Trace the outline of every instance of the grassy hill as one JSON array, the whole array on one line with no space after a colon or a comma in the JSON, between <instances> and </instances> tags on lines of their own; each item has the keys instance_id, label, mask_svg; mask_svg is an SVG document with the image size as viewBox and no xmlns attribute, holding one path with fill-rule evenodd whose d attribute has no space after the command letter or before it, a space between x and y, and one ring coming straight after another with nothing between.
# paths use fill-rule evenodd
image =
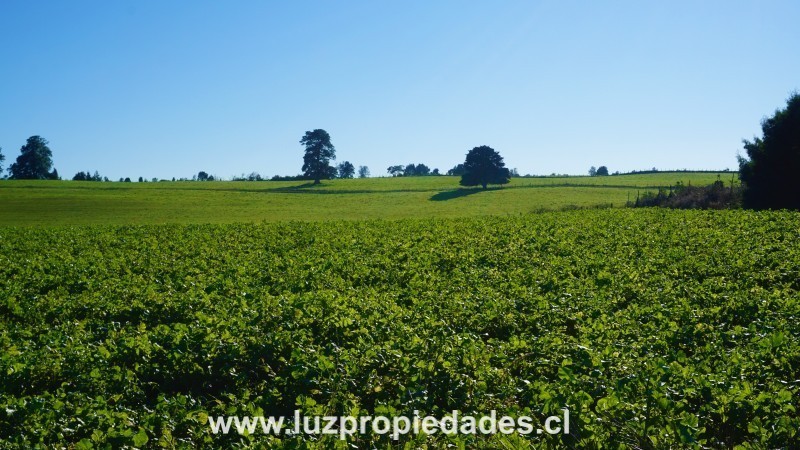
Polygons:
<instances>
[{"instance_id":1,"label":"grassy hill","mask_svg":"<svg viewBox=\"0 0 800 450\"><path fill-rule=\"evenodd\" d=\"M641 192L680 183L698 185L710 184L718 178L729 181L733 174L670 172L600 177L578 177L516 178L507 186L485 190L459 188L458 177L424 177L333 180L316 185L305 182L202 182L108 183L65 181L0 181L0 226L20 226L157 224L258 222L265 221L362 219L428 217L460 217L516 214L578 207L621 206Z\"/></svg>"}]
</instances>

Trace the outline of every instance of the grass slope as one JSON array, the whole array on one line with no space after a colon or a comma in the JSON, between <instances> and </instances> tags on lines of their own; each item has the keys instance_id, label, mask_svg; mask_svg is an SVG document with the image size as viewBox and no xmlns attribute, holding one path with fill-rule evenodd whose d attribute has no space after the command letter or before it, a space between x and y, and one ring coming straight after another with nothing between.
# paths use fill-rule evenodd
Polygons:
<instances>
[{"instance_id":1,"label":"grass slope","mask_svg":"<svg viewBox=\"0 0 800 450\"><path fill-rule=\"evenodd\" d=\"M621 206L639 192L680 183L704 185L717 180L717 173L664 173L595 177L516 178L507 186L487 190L459 188L457 176L331 180L316 186L303 182L202 182L106 183L63 181L0 181L0 226L17 226L158 224L219 223L302 220L359 219L430 217L458 217L517 214L550 209L604 205ZM727 181L732 175L723 173L720 177Z\"/></svg>"}]
</instances>

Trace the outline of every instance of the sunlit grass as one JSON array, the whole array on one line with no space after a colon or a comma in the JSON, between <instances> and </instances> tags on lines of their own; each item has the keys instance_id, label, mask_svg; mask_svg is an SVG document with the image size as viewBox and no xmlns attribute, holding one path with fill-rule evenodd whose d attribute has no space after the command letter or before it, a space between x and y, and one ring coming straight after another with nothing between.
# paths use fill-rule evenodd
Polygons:
<instances>
[{"instance_id":1,"label":"sunlit grass","mask_svg":"<svg viewBox=\"0 0 800 450\"><path fill-rule=\"evenodd\" d=\"M423 217L456 217L516 214L579 207L620 207L644 191L673 185L677 182L698 185L709 184L719 178L715 173L664 173L655 174L591 177L515 178L506 186L487 189L460 188L457 177L423 177L332 180L315 185L305 182L183 182L113 183L62 181L0 181L0 225L41 226L107 224L216 223L302 220L344 220ZM728 182L732 174L721 174L721 179Z\"/></svg>"}]
</instances>

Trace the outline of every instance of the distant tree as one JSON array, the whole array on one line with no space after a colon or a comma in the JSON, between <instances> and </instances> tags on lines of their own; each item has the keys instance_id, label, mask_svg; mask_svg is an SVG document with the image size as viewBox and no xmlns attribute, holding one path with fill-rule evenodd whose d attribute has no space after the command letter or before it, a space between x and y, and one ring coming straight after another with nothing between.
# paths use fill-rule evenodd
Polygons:
<instances>
[{"instance_id":1,"label":"distant tree","mask_svg":"<svg viewBox=\"0 0 800 450\"><path fill-rule=\"evenodd\" d=\"M608 176L609 174L608 168L605 166L601 166L597 168L596 175L599 176Z\"/></svg>"},{"instance_id":2,"label":"distant tree","mask_svg":"<svg viewBox=\"0 0 800 450\"><path fill-rule=\"evenodd\" d=\"M304 162L302 169L305 176L314 180L314 184L319 184L321 179L329 179L334 177L336 173L336 169L329 164L330 160L335 160L335 147L332 145L330 136L324 129L316 129L312 131L307 131L299 143L305 146Z\"/></svg>"},{"instance_id":3,"label":"distant tree","mask_svg":"<svg viewBox=\"0 0 800 450\"><path fill-rule=\"evenodd\" d=\"M247 181L263 181L264 179L259 173L254 171L249 174L246 178ZM212 177L208 177L212 179L209 181L213 181Z\"/></svg>"},{"instance_id":4,"label":"distant tree","mask_svg":"<svg viewBox=\"0 0 800 450\"><path fill-rule=\"evenodd\" d=\"M447 175L450 176L459 176L463 175L465 171L464 165L463 163L455 166L449 170L447 171Z\"/></svg>"},{"instance_id":5,"label":"distant tree","mask_svg":"<svg viewBox=\"0 0 800 450\"><path fill-rule=\"evenodd\" d=\"M138 182L144 182L144 178L140 176L138 179Z\"/></svg>"},{"instance_id":6,"label":"distant tree","mask_svg":"<svg viewBox=\"0 0 800 450\"><path fill-rule=\"evenodd\" d=\"M2 153L2 147L0 147L0 176L2 176L3 169L3 165L2 164L5 159L5 157Z\"/></svg>"},{"instance_id":7,"label":"distant tree","mask_svg":"<svg viewBox=\"0 0 800 450\"><path fill-rule=\"evenodd\" d=\"M748 157L739 156L740 179L744 188L743 197L743 207L755 209L800 209L800 146L800 93L793 93L788 100L785 109L777 109L772 117L761 120L762 138L754 137L753 141L743 140L743 145Z\"/></svg>"},{"instance_id":8,"label":"distant tree","mask_svg":"<svg viewBox=\"0 0 800 450\"><path fill-rule=\"evenodd\" d=\"M196 177L197 181L207 181L209 176L205 171L199 171Z\"/></svg>"},{"instance_id":9,"label":"distant tree","mask_svg":"<svg viewBox=\"0 0 800 450\"><path fill-rule=\"evenodd\" d=\"M158 178L156 177L154 177L150 180L153 182L158 182Z\"/></svg>"},{"instance_id":10,"label":"distant tree","mask_svg":"<svg viewBox=\"0 0 800 450\"><path fill-rule=\"evenodd\" d=\"M513 168L509 170L509 173L511 177L519 177L520 175L517 168Z\"/></svg>"},{"instance_id":11,"label":"distant tree","mask_svg":"<svg viewBox=\"0 0 800 450\"><path fill-rule=\"evenodd\" d=\"M124 180L124 182L131 182L131 179L128 177L127 176Z\"/></svg>"},{"instance_id":12,"label":"distant tree","mask_svg":"<svg viewBox=\"0 0 800 450\"><path fill-rule=\"evenodd\" d=\"M592 177L597 175L597 169L595 166L591 166L588 172L589 176L593 176Z\"/></svg>"},{"instance_id":13,"label":"distant tree","mask_svg":"<svg viewBox=\"0 0 800 450\"><path fill-rule=\"evenodd\" d=\"M337 166L338 178L353 178L355 173L355 168L353 164L348 161L344 161Z\"/></svg>"},{"instance_id":14,"label":"distant tree","mask_svg":"<svg viewBox=\"0 0 800 450\"><path fill-rule=\"evenodd\" d=\"M93 175L88 171L84 172L82 171L77 173L71 180L78 181L99 181L97 182L103 181L103 177L99 173L98 171L95 171Z\"/></svg>"},{"instance_id":15,"label":"distant tree","mask_svg":"<svg viewBox=\"0 0 800 450\"><path fill-rule=\"evenodd\" d=\"M404 170L403 166L399 165L395 165L388 168L387 167L387 172L393 176L393 177L402 176L404 175Z\"/></svg>"},{"instance_id":16,"label":"distant tree","mask_svg":"<svg viewBox=\"0 0 800 450\"><path fill-rule=\"evenodd\" d=\"M368 167L366 166L359 166L358 170L358 174L359 178L367 178L370 176L370 172Z\"/></svg>"},{"instance_id":17,"label":"distant tree","mask_svg":"<svg viewBox=\"0 0 800 450\"><path fill-rule=\"evenodd\" d=\"M438 168L434 168L431 172L431 175L438 176L440 175L439 169Z\"/></svg>"},{"instance_id":18,"label":"distant tree","mask_svg":"<svg viewBox=\"0 0 800 450\"><path fill-rule=\"evenodd\" d=\"M48 146L48 142L39 136L32 136L27 139L26 144L22 146L20 150L21 154L17 157L16 162L11 165L9 169L13 179L58 179L58 172L50 172L52 165L52 152Z\"/></svg>"},{"instance_id":19,"label":"distant tree","mask_svg":"<svg viewBox=\"0 0 800 450\"><path fill-rule=\"evenodd\" d=\"M426 176L431 174L430 168L424 164L415 164L411 163L404 166L400 165L392 166L387 169L388 172L394 176Z\"/></svg>"},{"instance_id":20,"label":"distant tree","mask_svg":"<svg viewBox=\"0 0 800 450\"><path fill-rule=\"evenodd\" d=\"M296 181L307 180L308 178L301 174L302 175L286 175L288 176L275 175L269 179L272 181Z\"/></svg>"},{"instance_id":21,"label":"distant tree","mask_svg":"<svg viewBox=\"0 0 800 450\"><path fill-rule=\"evenodd\" d=\"M464 165L465 171L461 178L460 183L463 186L472 186L481 185L485 190L488 184L507 184L510 180L510 172L505 166L503 159L497 151L487 146L482 146L474 148L468 152Z\"/></svg>"}]
</instances>

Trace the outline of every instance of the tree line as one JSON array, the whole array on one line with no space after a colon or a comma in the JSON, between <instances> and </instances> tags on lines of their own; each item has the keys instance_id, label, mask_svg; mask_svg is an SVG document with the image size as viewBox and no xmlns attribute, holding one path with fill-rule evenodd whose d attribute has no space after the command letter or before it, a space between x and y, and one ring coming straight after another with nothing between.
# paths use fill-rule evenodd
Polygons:
<instances>
[{"instance_id":1,"label":"tree line","mask_svg":"<svg viewBox=\"0 0 800 450\"><path fill-rule=\"evenodd\" d=\"M776 110L772 117L766 118L761 122L762 136L742 141L746 156L738 155L742 207L756 209L800 209L800 183L797 178L800 168L800 94L796 93L790 95L785 108ZM355 177L356 167L347 160L335 166L330 163L337 157L330 136L323 128L305 132L299 143L305 147L301 175L285 177L276 176L271 179L312 180L317 185L324 179ZM506 168L503 159L497 151L488 146L483 145L469 150L464 161L446 172L449 176L460 176L460 186L482 186L507 184L512 176L518 176L516 170ZM53 166L52 153L46 140L39 136L30 136L20 150L20 154L8 170L11 179L60 179L58 172ZM386 171L393 176L420 176L439 175L439 169L431 169L423 163L391 166ZM72 180L89 181L109 181L96 171L92 174L80 171ZM693 203L702 192L679 187L675 191L691 197ZM589 176L609 176L608 167L589 168ZM212 181L218 178L202 171L192 178L199 181ZM359 166L357 172L360 179L370 176L369 167ZM722 185L718 183L708 189L709 194L718 196ZM254 172L241 180L258 181L265 179ZM0 147L0 174L5 158ZM119 181L130 182L129 177ZM145 181L141 176L139 182Z\"/></svg>"},{"instance_id":2,"label":"tree line","mask_svg":"<svg viewBox=\"0 0 800 450\"><path fill-rule=\"evenodd\" d=\"M358 170L350 161L344 161L334 167L329 162L335 158L335 148L332 144L330 136L325 130L317 129L306 133L300 141L306 148L302 174L290 176L276 175L268 179L257 172L231 177L232 181L263 181L267 180L280 181L312 180L317 183L324 179L346 179L355 177L366 178L371 175L368 166L359 166ZM18 159L9 169L10 179L48 179L57 180L61 179L56 169L52 169L52 152L48 145L48 141L39 136L31 136L22 147ZM387 168L387 173L394 177L427 176L437 176L441 174L438 168L433 169L422 163L410 163L405 165L394 165ZM81 181L110 182L109 178L102 175L96 171L80 171L72 177L72 181ZM203 170L190 178L172 178L171 181L214 181L222 179ZM451 176L463 176L466 172L466 165L461 163L446 172ZM139 177L137 182L147 182L170 181L165 179ZM0 173L5 158L0 147ZM515 168L508 170L509 177L518 175ZM119 182L132 182L130 177L119 178ZM600 170L598 174L602 175L604 171Z\"/></svg>"}]
</instances>

